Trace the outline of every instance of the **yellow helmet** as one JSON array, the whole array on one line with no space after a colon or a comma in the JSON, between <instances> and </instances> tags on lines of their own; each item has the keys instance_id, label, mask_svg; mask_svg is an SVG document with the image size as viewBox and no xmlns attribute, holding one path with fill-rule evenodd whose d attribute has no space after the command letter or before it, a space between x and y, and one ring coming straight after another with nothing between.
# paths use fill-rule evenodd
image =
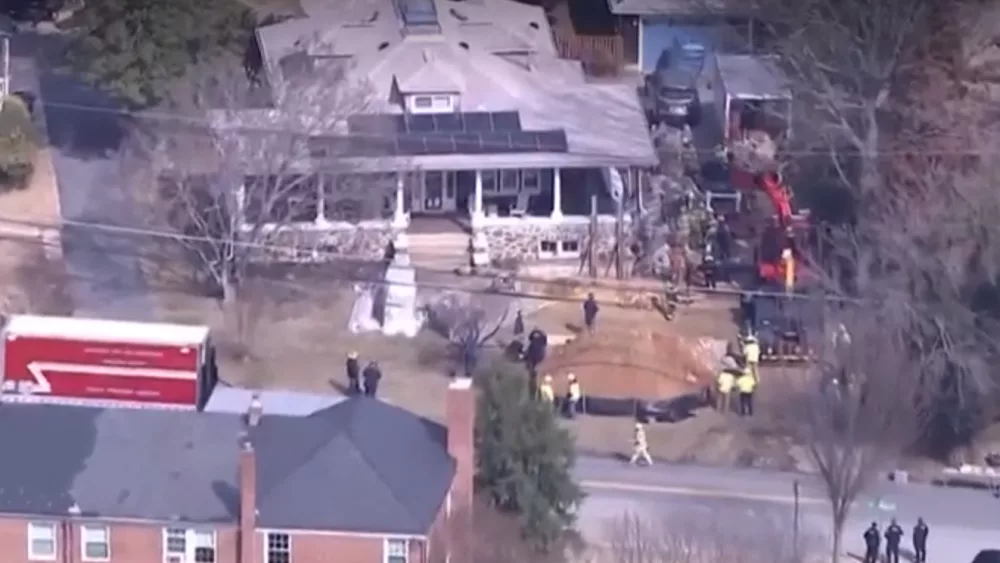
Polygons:
<instances>
[{"instance_id":1,"label":"yellow helmet","mask_svg":"<svg viewBox=\"0 0 1000 563\"><path fill-rule=\"evenodd\" d=\"M551 375L550 374L546 374L543 378L543 381L546 383L551 383L553 379Z\"/></svg>"},{"instance_id":2,"label":"yellow helmet","mask_svg":"<svg viewBox=\"0 0 1000 563\"><path fill-rule=\"evenodd\" d=\"M577 379L577 378L574 373L569 373L568 376L567 375L569 381L576 381Z\"/></svg>"},{"instance_id":3,"label":"yellow helmet","mask_svg":"<svg viewBox=\"0 0 1000 563\"><path fill-rule=\"evenodd\" d=\"M356 351L352 351L348 354L348 358L352 359L356 359L358 358L358 354Z\"/></svg>"},{"instance_id":4,"label":"yellow helmet","mask_svg":"<svg viewBox=\"0 0 1000 563\"><path fill-rule=\"evenodd\" d=\"M635 428L638 429L642 429L643 427L643 426L642 422L638 422L638 420L635 424Z\"/></svg>"}]
</instances>

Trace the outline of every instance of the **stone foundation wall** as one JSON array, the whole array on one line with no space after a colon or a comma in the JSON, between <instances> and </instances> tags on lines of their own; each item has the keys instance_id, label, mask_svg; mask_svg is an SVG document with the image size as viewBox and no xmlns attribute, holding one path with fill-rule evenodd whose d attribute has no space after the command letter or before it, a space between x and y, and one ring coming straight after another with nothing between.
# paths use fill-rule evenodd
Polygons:
<instances>
[{"instance_id":1,"label":"stone foundation wall","mask_svg":"<svg viewBox=\"0 0 1000 563\"><path fill-rule=\"evenodd\" d=\"M477 228L486 236L491 262L531 262L550 258L540 256L540 248L543 241L556 242L574 240L578 242L581 253L585 252L589 243L589 224L527 223L498 226L488 226ZM614 222L598 222L596 241L596 251L598 260L605 260L612 256L615 242L615 227ZM626 224L625 233L628 238L631 226Z\"/></svg>"},{"instance_id":2,"label":"stone foundation wall","mask_svg":"<svg viewBox=\"0 0 1000 563\"><path fill-rule=\"evenodd\" d=\"M367 224L355 226L346 226L336 225L325 229L315 228L290 230L274 235L267 244L276 248L268 254L268 259L284 262L325 262L344 257L360 260L380 260L384 258L388 247L395 235L395 231L388 222L384 224Z\"/></svg>"}]
</instances>

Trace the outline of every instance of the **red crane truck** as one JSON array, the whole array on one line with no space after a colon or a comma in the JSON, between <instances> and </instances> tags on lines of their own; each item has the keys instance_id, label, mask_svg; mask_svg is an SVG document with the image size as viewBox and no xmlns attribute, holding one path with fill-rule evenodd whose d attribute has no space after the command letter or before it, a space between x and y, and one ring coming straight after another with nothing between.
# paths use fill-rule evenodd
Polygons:
<instances>
[{"instance_id":1,"label":"red crane truck","mask_svg":"<svg viewBox=\"0 0 1000 563\"><path fill-rule=\"evenodd\" d=\"M207 327L176 324L116 321L110 320L30 315L9 316L2 328L0 401L64 402L84 404L107 403L119 406L154 406L195 410L203 407L217 380L214 356Z\"/></svg>"}]
</instances>

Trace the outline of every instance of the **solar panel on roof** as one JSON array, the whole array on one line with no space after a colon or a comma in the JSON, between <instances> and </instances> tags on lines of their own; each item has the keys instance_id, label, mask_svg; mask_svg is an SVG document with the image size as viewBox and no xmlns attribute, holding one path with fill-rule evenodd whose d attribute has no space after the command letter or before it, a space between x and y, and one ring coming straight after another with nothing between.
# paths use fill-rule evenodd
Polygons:
<instances>
[{"instance_id":1,"label":"solar panel on roof","mask_svg":"<svg viewBox=\"0 0 1000 563\"><path fill-rule=\"evenodd\" d=\"M403 134L397 140L397 147L399 154L404 155L413 156L426 154L426 146L423 135L413 134Z\"/></svg>"},{"instance_id":2,"label":"solar panel on roof","mask_svg":"<svg viewBox=\"0 0 1000 563\"><path fill-rule=\"evenodd\" d=\"M508 111L506 112L496 112L492 113L493 131L516 132L521 131L521 125L519 115L516 111Z\"/></svg>"},{"instance_id":3,"label":"solar panel on roof","mask_svg":"<svg viewBox=\"0 0 1000 563\"><path fill-rule=\"evenodd\" d=\"M541 131L533 133L537 136L539 152L558 152L563 153L568 152L568 143L565 132L561 130L553 130L549 131Z\"/></svg>"},{"instance_id":4,"label":"solar panel on roof","mask_svg":"<svg viewBox=\"0 0 1000 563\"><path fill-rule=\"evenodd\" d=\"M429 114L408 115L406 121L407 132L412 133L431 133L435 131L435 127L434 116Z\"/></svg>"},{"instance_id":5,"label":"solar panel on roof","mask_svg":"<svg viewBox=\"0 0 1000 563\"><path fill-rule=\"evenodd\" d=\"M435 131L440 132L460 132L464 131L463 113L441 113L439 114L434 114L433 117L435 125Z\"/></svg>"},{"instance_id":6,"label":"solar panel on roof","mask_svg":"<svg viewBox=\"0 0 1000 563\"><path fill-rule=\"evenodd\" d=\"M400 12L403 20L404 25L438 25L439 23L434 0L398 0Z\"/></svg>"},{"instance_id":7,"label":"solar panel on roof","mask_svg":"<svg viewBox=\"0 0 1000 563\"><path fill-rule=\"evenodd\" d=\"M348 130L353 133L372 133L393 134L405 131L405 123L404 116L396 114L364 114L349 116L347 121L348 125Z\"/></svg>"},{"instance_id":8,"label":"solar panel on roof","mask_svg":"<svg viewBox=\"0 0 1000 563\"><path fill-rule=\"evenodd\" d=\"M455 152L459 154L479 154L483 153L483 146L482 141L479 135L475 133L465 132L460 133L456 133L452 135L455 146Z\"/></svg>"},{"instance_id":9,"label":"solar panel on roof","mask_svg":"<svg viewBox=\"0 0 1000 563\"><path fill-rule=\"evenodd\" d=\"M492 131L492 121L489 113L485 112L466 112L463 116L465 127L465 131L474 132L488 132Z\"/></svg>"},{"instance_id":10,"label":"solar panel on roof","mask_svg":"<svg viewBox=\"0 0 1000 563\"><path fill-rule=\"evenodd\" d=\"M425 136L425 144L427 148L427 154L433 154L437 155L444 154L451 154L455 153L455 144L452 135L448 134L434 134Z\"/></svg>"},{"instance_id":11,"label":"solar panel on roof","mask_svg":"<svg viewBox=\"0 0 1000 563\"><path fill-rule=\"evenodd\" d=\"M482 132L480 134L484 150L491 152L509 152L511 143L510 135L508 133L496 132Z\"/></svg>"}]
</instances>

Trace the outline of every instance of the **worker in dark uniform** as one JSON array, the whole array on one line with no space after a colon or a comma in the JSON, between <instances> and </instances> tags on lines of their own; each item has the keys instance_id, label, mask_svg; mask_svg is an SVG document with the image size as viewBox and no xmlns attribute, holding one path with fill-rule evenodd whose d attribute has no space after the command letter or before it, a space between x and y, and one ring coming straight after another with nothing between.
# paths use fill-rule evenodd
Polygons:
<instances>
[{"instance_id":1,"label":"worker in dark uniform","mask_svg":"<svg viewBox=\"0 0 1000 563\"><path fill-rule=\"evenodd\" d=\"M588 332L593 333L596 325L596 320L599 310L599 306L593 293L589 293L587 299L583 302L584 323Z\"/></svg>"},{"instance_id":2,"label":"worker in dark uniform","mask_svg":"<svg viewBox=\"0 0 1000 563\"><path fill-rule=\"evenodd\" d=\"M886 563L899 563L899 549L901 539L904 533L902 529L898 524L894 517L889 526L884 534L887 542L886 547Z\"/></svg>"},{"instance_id":3,"label":"worker in dark uniform","mask_svg":"<svg viewBox=\"0 0 1000 563\"><path fill-rule=\"evenodd\" d=\"M380 368L376 362L372 361L363 370L362 374L364 389L364 395L368 397L376 398L378 386L382 375Z\"/></svg>"},{"instance_id":4,"label":"worker in dark uniform","mask_svg":"<svg viewBox=\"0 0 1000 563\"><path fill-rule=\"evenodd\" d=\"M513 329L513 335L515 339L520 339L525 331L525 326L522 311L518 309L514 320Z\"/></svg>"},{"instance_id":5,"label":"worker in dark uniform","mask_svg":"<svg viewBox=\"0 0 1000 563\"><path fill-rule=\"evenodd\" d=\"M348 382L348 390L351 395L356 395L360 393L360 367L358 357L358 353L355 351L351 351L348 355L346 362L345 369Z\"/></svg>"},{"instance_id":6,"label":"worker in dark uniform","mask_svg":"<svg viewBox=\"0 0 1000 563\"><path fill-rule=\"evenodd\" d=\"M926 563L926 550L927 540L929 533L929 528L921 517L918 521L913 530L912 540L914 551L914 563Z\"/></svg>"},{"instance_id":7,"label":"worker in dark uniform","mask_svg":"<svg viewBox=\"0 0 1000 563\"><path fill-rule=\"evenodd\" d=\"M711 247L707 247L703 257L702 268L705 285L706 288L711 289L715 289L716 285L718 269L713 252Z\"/></svg>"},{"instance_id":8,"label":"worker in dark uniform","mask_svg":"<svg viewBox=\"0 0 1000 563\"><path fill-rule=\"evenodd\" d=\"M719 224L716 233L715 241L719 256L719 261L724 264L729 262L731 258L733 234L729 225L724 216L720 215L718 220Z\"/></svg>"},{"instance_id":9,"label":"worker in dark uniform","mask_svg":"<svg viewBox=\"0 0 1000 563\"><path fill-rule=\"evenodd\" d=\"M547 335L539 329L535 328L529 333L527 349L524 354L526 365L530 372L534 373L545 358L547 345Z\"/></svg>"},{"instance_id":10,"label":"worker in dark uniform","mask_svg":"<svg viewBox=\"0 0 1000 563\"><path fill-rule=\"evenodd\" d=\"M864 532L863 536L866 548L865 555L863 563L877 563L878 559L881 535L876 522L872 522L871 526Z\"/></svg>"}]
</instances>

